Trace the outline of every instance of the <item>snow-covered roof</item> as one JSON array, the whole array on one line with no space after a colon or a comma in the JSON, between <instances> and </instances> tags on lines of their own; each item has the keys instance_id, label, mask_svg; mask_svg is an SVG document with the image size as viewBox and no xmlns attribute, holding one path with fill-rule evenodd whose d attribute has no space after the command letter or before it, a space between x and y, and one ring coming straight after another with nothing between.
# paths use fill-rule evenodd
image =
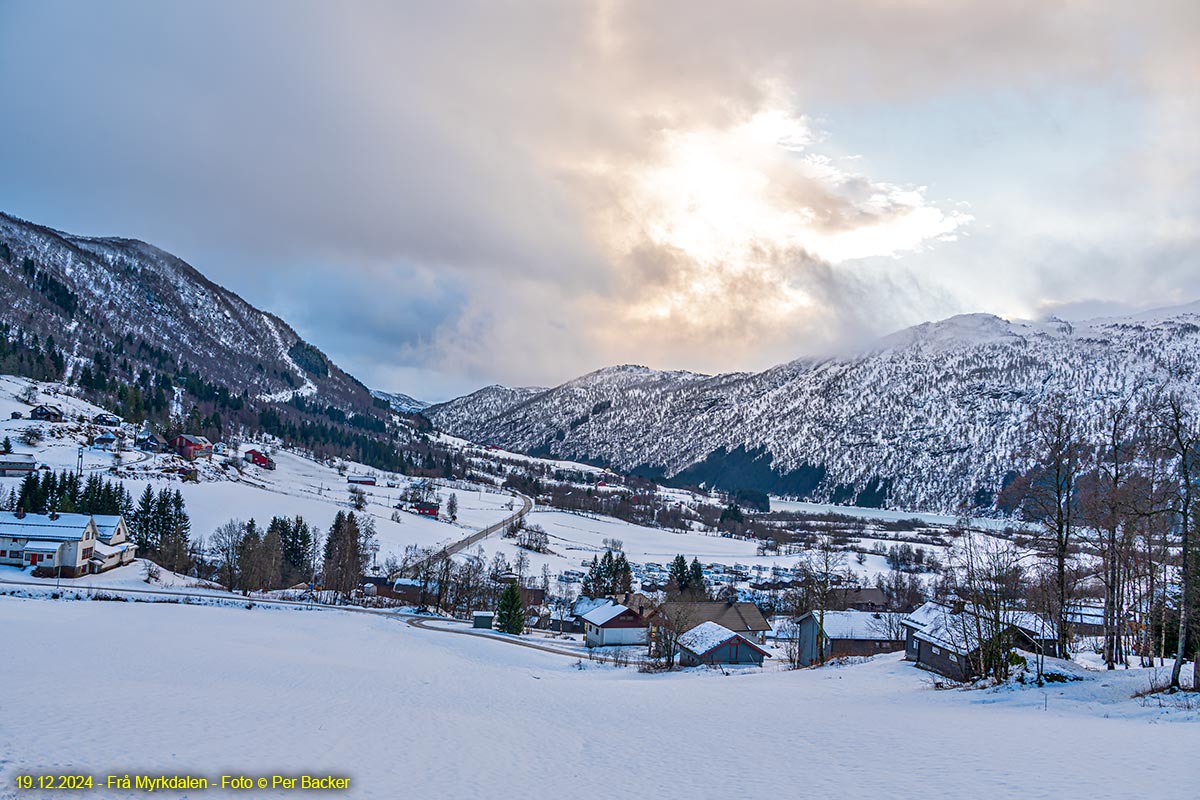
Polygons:
<instances>
[{"instance_id":1,"label":"snow-covered roof","mask_svg":"<svg viewBox=\"0 0 1200 800\"><path fill-rule=\"evenodd\" d=\"M572 607L572 616L582 617L594 609L613 603L612 600L605 598L591 598L584 596L580 596L576 600Z\"/></svg>"},{"instance_id":2,"label":"snow-covered roof","mask_svg":"<svg viewBox=\"0 0 1200 800\"><path fill-rule=\"evenodd\" d=\"M474 611L472 615L474 617L494 617L496 613L489 611Z\"/></svg>"},{"instance_id":3,"label":"snow-covered roof","mask_svg":"<svg viewBox=\"0 0 1200 800\"><path fill-rule=\"evenodd\" d=\"M111 539L116 532L119 525L122 519L121 515L93 515L93 519L96 525L98 537L106 540Z\"/></svg>"},{"instance_id":4,"label":"snow-covered roof","mask_svg":"<svg viewBox=\"0 0 1200 800\"><path fill-rule=\"evenodd\" d=\"M119 554L128 550L131 545L127 543L112 545L106 544L98 540L94 546L94 551L98 556L107 557Z\"/></svg>"},{"instance_id":5,"label":"snow-covered roof","mask_svg":"<svg viewBox=\"0 0 1200 800\"><path fill-rule=\"evenodd\" d=\"M619 604L612 604L595 608L582 616L583 620L593 625L602 626L618 616L622 613L629 610L626 606Z\"/></svg>"},{"instance_id":6,"label":"snow-covered roof","mask_svg":"<svg viewBox=\"0 0 1200 800\"><path fill-rule=\"evenodd\" d=\"M903 615L897 613L847 611L826 611L823 620L824 637L831 639L858 640L876 640L887 641L894 638L898 629L896 624ZM810 616L816 621L819 617L818 612L810 612L804 616Z\"/></svg>"},{"instance_id":7,"label":"snow-covered roof","mask_svg":"<svg viewBox=\"0 0 1200 800\"><path fill-rule=\"evenodd\" d=\"M1005 611L1000 616L1000 628L990 618L990 614L977 614L975 607L969 604L960 612L956 613L950 608L933 602L929 602L904 619L905 624L915 628L915 638L940 646L960 654L971 653L979 647L981 631L985 639L1003 630L1019 629L1035 640L1056 639L1056 628L1053 623L1031 612L1021 611Z\"/></svg>"},{"instance_id":8,"label":"snow-covered roof","mask_svg":"<svg viewBox=\"0 0 1200 800\"><path fill-rule=\"evenodd\" d=\"M678 642L681 648L685 649L698 656L702 656L733 638L737 638L746 645L760 652L765 656L770 655L744 636L729 629L715 622L707 621L687 631L679 637Z\"/></svg>"},{"instance_id":9,"label":"snow-covered roof","mask_svg":"<svg viewBox=\"0 0 1200 800\"><path fill-rule=\"evenodd\" d=\"M23 518L19 518L15 512L0 512L0 536L18 539L31 539L35 537L39 540L74 541L82 539L92 519L88 514L59 514L53 520L47 515L26 514Z\"/></svg>"},{"instance_id":10,"label":"snow-covered roof","mask_svg":"<svg viewBox=\"0 0 1200 800\"><path fill-rule=\"evenodd\" d=\"M23 453L9 453L0 455L0 468L19 468L30 467L36 464L36 459L34 455Z\"/></svg>"},{"instance_id":11,"label":"snow-covered roof","mask_svg":"<svg viewBox=\"0 0 1200 800\"><path fill-rule=\"evenodd\" d=\"M34 540L26 543L23 549L28 552L37 552L56 553L61 545L61 542L44 541Z\"/></svg>"}]
</instances>

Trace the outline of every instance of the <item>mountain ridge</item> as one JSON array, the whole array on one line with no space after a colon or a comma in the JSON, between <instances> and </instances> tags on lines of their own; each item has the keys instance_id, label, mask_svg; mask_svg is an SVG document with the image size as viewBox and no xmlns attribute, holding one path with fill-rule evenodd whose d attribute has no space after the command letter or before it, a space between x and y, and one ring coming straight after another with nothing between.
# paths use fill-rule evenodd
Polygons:
<instances>
[{"instance_id":1,"label":"mountain ridge","mask_svg":"<svg viewBox=\"0 0 1200 800\"><path fill-rule=\"evenodd\" d=\"M425 409L426 416L447 433L520 451L602 464L676 482L696 482L727 489L752 488L825 500L950 512L985 511L1013 471L1026 467L1017 456L1021 426L1039 400L1055 392L1074 399L1089 436L1098 436L1097 422L1106 407L1139 385L1175 380L1195 395L1200 368L1200 303L1074 322L1007 320L992 314L962 314L891 333L857 354L819 359L802 358L758 372L707 376L642 368L614 382L609 367L540 391L493 387Z\"/></svg>"}]
</instances>

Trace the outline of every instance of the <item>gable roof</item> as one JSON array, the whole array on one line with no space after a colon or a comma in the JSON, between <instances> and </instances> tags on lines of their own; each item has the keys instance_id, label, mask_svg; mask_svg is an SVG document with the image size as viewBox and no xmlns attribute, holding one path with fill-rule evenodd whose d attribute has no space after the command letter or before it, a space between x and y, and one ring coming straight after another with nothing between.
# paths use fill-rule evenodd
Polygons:
<instances>
[{"instance_id":1,"label":"gable roof","mask_svg":"<svg viewBox=\"0 0 1200 800\"><path fill-rule=\"evenodd\" d=\"M736 633L764 633L772 629L756 605L748 602L726 602L718 601L684 602L665 602L662 607L662 613L669 619L673 618L695 626L703 622L714 622Z\"/></svg>"},{"instance_id":2,"label":"gable roof","mask_svg":"<svg viewBox=\"0 0 1200 800\"><path fill-rule=\"evenodd\" d=\"M981 630L986 639L1015 629L1034 642L1056 638L1056 628L1053 623L1033 613L1024 611L1008 611L1004 613L999 631L992 630L993 624L988 619L977 625L976 619L980 616L973 605L967 605L959 613L946 606L930 601L903 619L902 624L914 629L914 638L942 647L960 655L974 652L981 644Z\"/></svg>"},{"instance_id":3,"label":"gable roof","mask_svg":"<svg viewBox=\"0 0 1200 800\"><path fill-rule=\"evenodd\" d=\"M212 447L211 443L206 437L187 434L180 434L180 437L187 443L195 446L204 447Z\"/></svg>"},{"instance_id":4,"label":"gable roof","mask_svg":"<svg viewBox=\"0 0 1200 800\"><path fill-rule=\"evenodd\" d=\"M825 637L829 639L868 641L892 641L897 629L892 623L898 621L903 615L899 613L848 611L828 611L824 612L823 627ZM815 624L819 618L818 612L810 611L800 617L799 622L811 617Z\"/></svg>"},{"instance_id":5,"label":"gable roof","mask_svg":"<svg viewBox=\"0 0 1200 800\"><path fill-rule=\"evenodd\" d=\"M123 517L119 515L93 515L92 518L96 526L98 538L105 540L111 539L118 529L123 521Z\"/></svg>"},{"instance_id":6,"label":"gable roof","mask_svg":"<svg viewBox=\"0 0 1200 800\"><path fill-rule=\"evenodd\" d=\"M594 625L602 627L607 623L619 616L630 609L623 605L617 604L599 606L593 609L582 616L583 620Z\"/></svg>"},{"instance_id":7,"label":"gable roof","mask_svg":"<svg viewBox=\"0 0 1200 800\"><path fill-rule=\"evenodd\" d=\"M706 621L687 631L679 637L678 642L680 647L694 654L698 657L703 657L732 639L736 639L761 653L766 657L769 653L741 635L717 623L710 621Z\"/></svg>"}]
</instances>

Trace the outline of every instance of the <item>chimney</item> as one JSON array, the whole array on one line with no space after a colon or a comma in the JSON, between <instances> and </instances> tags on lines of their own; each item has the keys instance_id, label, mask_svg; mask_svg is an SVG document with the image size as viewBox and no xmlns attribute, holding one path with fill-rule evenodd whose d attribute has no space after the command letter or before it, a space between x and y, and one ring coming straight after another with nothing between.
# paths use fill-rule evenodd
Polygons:
<instances>
[{"instance_id":1,"label":"chimney","mask_svg":"<svg viewBox=\"0 0 1200 800\"><path fill-rule=\"evenodd\" d=\"M25 511L23 506L19 506L15 512L17 519L23 519L25 516Z\"/></svg>"},{"instance_id":2,"label":"chimney","mask_svg":"<svg viewBox=\"0 0 1200 800\"><path fill-rule=\"evenodd\" d=\"M58 520L58 514L57 510L52 509L49 513L49 520Z\"/></svg>"}]
</instances>

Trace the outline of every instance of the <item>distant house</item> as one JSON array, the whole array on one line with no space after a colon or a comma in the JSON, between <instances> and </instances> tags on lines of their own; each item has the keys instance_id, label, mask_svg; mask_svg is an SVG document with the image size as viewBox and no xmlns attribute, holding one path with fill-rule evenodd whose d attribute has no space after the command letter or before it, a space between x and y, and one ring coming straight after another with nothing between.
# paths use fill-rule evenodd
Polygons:
<instances>
[{"instance_id":1,"label":"distant house","mask_svg":"<svg viewBox=\"0 0 1200 800\"><path fill-rule=\"evenodd\" d=\"M10 419L14 420L18 420L23 418L22 412L18 411L12 411L10 415Z\"/></svg>"},{"instance_id":2,"label":"distant house","mask_svg":"<svg viewBox=\"0 0 1200 800\"><path fill-rule=\"evenodd\" d=\"M887 599L882 589L874 587L853 587L834 589L831 593L831 607L849 610L864 611L883 611L887 606Z\"/></svg>"},{"instance_id":3,"label":"distant house","mask_svg":"<svg viewBox=\"0 0 1200 800\"><path fill-rule=\"evenodd\" d=\"M65 414L61 408L55 405L43 404L33 408L30 413L30 419L55 423L60 423L65 421Z\"/></svg>"},{"instance_id":4,"label":"distant house","mask_svg":"<svg viewBox=\"0 0 1200 800\"><path fill-rule=\"evenodd\" d=\"M412 507L416 514L427 516L436 517L440 514L440 504L432 502L419 501L412 503Z\"/></svg>"},{"instance_id":5,"label":"distant house","mask_svg":"<svg viewBox=\"0 0 1200 800\"><path fill-rule=\"evenodd\" d=\"M33 568L35 575L56 575L66 578L78 577L91 571L89 563L93 556L97 538L97 529L92 517L85 514L65 514L33 515L19 510L15 512L0 512L0 563Z\"/></svg>"},{"instance_id":6,"label":"distant house","mask_svg":"<svg viewBox=\"0 0 1200 800\"><path fill-rule=\"evenodd\" d=\"M104 427L119 427L122 423L121 418L112 413L102 412L93 417L92 422L97 425Z\"/></svg>"},{"instance_id":7,"label":"distant house","mask_svg":"<svg viewBox=\"0 0 1200 800\"><path fill-rule=\"evenodd\" d=\"M374 476L366 475L358 475L352 474L347 476L347 484L375 486L378 482Z\"/></svg>"},{"instance_id":8,"label":"distant house","mask_svg":"<svg viewBox=\"0 0 1200 800\"><path fill-rule=\"evenodd\" d=\"M112 431L104 431L93 438L93 447L100 449L109 450L115 448L118 438Z\"/></svg>"},{"instance_id":9,"label":"distant house","mask_svg":"<svg viewBox=\"0 0 1200 800\"><path fill-rule=\"evenodd\" d=\"M688 630L704 622L714 622L759 644L763 644L771 627L755 604L748 602L722 602L718 601L694 602L665 602L651 620L651 638L655 637L658 628L667 625Z\"/></svg>"},{"instance_id":10,"label":"distant house","mask_svg":"<svg viewBox=\"0 0 1200 800\"><path fill-rule=\"evenodd\" d=\"M752 664L760 666L769 653L749 639L714 622L709 621L700 624L680 636L678 640L680 665L687 666L729 664Z\"/></svg>"},{"instance_id":11,"label":"distant house","mask_svg":"<svg viewBox=\"0 0 1200 800\"><path fill-rule=\"evenodd\" d=\"M610 604L595 608L582 617L585 628L585 642L588 647L599 647L619 645L638 645L647 643L647 622L635 611L621 604Z\"/></svg>"},{"instance_id":12,"label":"distant house","mask_svg":"<svg viewBox=\"0 0 1200 800\"><path fill-rule=\"evenodd\" d=\"M198 458L211 458L213 453L213 447L210 441L205 437L187 434L179 434L172 442L172 446L177 454L188 460L194 460Z\"/></svg>"},{"instance_id":13,"label":"distant house","mask_svg":"<svg viewBox=\"0 0 1200 800\"><path fill-rule=\"evenodd\" d=\"M269 456L256 449L251 449L243 455L244 460L264 469L271 470L276 469L276 464Z\"/></svg>"},{"instance_id":14,"label":"distant house","mask_svg":"<svg viewBox=\"0 0 1200 800\"><path fill-rule=\"evenodd\" d=\"M881 653L902 651L905 647L904 633L900 623L904 615L896 613L845 610L824 612L822 626L819 612L811 611L798 618L794 634L799 640L799 664L806 666L819 661L855 656L871 656ZM823 642L823 657L818 657L818 640ZM818 636L818 631L823 628L823 636Z\"/></svg>"},{"instance_id":15,"label":"distant house","mask_svg":"<svg viewBox=\"0 0 1200 800\"><path fill-rule=\"evenodd\" d=\"M168 444L164 437L153 431L147 430L143 430L137 436L135 440L135 447L140 451L153 453L167 451Z\"/></svg>"},{"instance_id":16,"label":"distant house","mask_svg":"<svg viewBox=\"0 0 1200 800\"><path fill-rule=\"evenodd\" d=\"M8 453L0 456L0 477L23 477L36 470L36 458L31 454Z\"/></svg>"},{"instance_id":17,"label":"distant house","mask_svg":"<svg viewBox=\"0 0 1200 800\"><path fill-rule=\"evenodd\" d=\"M918 666L957 681L967 681L978 677L977 658L982 646L1001 638L1004 645L1052 656L1057 655L1057 633L1052 623L1030 612L1010 611L1002 613L999 624L966 603L951 607L934 602L928 602L901 620L905 631L905 658Z\"/></svg>"}]
</instances>

